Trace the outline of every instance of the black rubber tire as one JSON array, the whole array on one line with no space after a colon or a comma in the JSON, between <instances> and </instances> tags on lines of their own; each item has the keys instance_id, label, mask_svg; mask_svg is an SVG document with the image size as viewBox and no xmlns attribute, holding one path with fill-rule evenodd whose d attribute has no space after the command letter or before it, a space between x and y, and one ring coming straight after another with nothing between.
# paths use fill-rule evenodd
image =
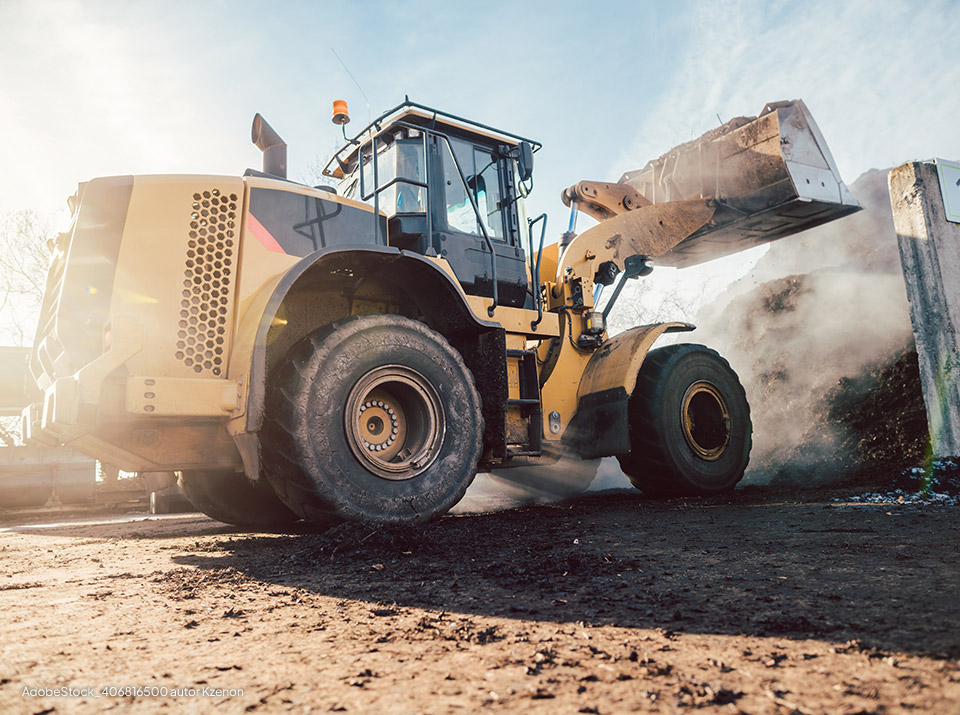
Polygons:
<instances>
[{"instance_id":1,"label":"black rubber tire","mask_svg":"<svg viewBox=\"0 0 960 715\"><path fill-rule=\"evenodd\" d=\"M618 456L621 467L635 487L652 496L678 496L714 494L732 489L742 478L748 462L752 441L750 413L744 390L732 368L718 353L702 345L678 344L655 349L647 355L640 369L636 387L629 402L630 453ZM695 418L700 415L702 424L698 426Z\"/></svg>"},{"instance_id":2,"label":"black rubber tire","mask_svg":"<svg viewBox=\"0 0 960 715\"><path fill-rule=\"evenodd\" d=\"M480 399L472 376L458 352L442 336L415 320L395 315L355 316L310 334L293 347L273 375L268 392L262 441L264 472L280 498L296 513L309 521L335 518L382 523L417 523L440 517L461 499L475 475L482 448L483 424ZM433 393L437 429L432 430L431 456L396 478L385 478L373 472L353 450L363 448L348 433L348 410L361 386L377 370L407 370ZM407 448L402 436L398 443Z\"/></svg>"},{"instance_id":3,"label":"black rubber tire","mask_svg":"<svg viewBox=\"0 0 960 715\"><path fill-rule=\"evenodd\" d=\"M242 473L231 470L193 470L178 472L178 483L185 496L197 509L214 519L228 524L249 528L276 528L295 522L299 518L279 500L270 487L262 480L253 483Z\"/></svg>"}]
</instances>

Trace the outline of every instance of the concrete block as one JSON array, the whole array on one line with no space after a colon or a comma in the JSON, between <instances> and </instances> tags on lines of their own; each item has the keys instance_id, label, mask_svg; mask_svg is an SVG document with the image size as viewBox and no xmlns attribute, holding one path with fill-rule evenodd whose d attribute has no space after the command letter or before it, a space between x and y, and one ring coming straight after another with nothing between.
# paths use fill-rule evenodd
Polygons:
<instances>
[{"instance_id":1,"label":"concrete block","mask_svg":"<svg viewBox=\"0 0 960 715\"><path fill-rule=\"evenodd\" d=\"M933 163L911 162L891 170L888 178L891 203L919 360L921 380L934 456L960 456L960 344L957 337L960 332L960 225L946 220L936 167Z\"/></svg>"}]
</instances>

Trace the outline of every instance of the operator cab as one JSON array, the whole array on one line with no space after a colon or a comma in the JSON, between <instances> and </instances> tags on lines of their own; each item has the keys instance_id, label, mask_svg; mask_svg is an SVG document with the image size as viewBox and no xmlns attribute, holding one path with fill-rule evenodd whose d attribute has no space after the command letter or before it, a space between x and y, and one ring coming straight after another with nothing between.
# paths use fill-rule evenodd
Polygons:
<instances>
[{"instance_id":1,"label":"operator cab","mask_svg":"<svg viewBox=\"0 0 960 715\"><path fill-rule=\"evenodd\" d=\"M522 201L531 188L532 152L541 147L538 143L408 101L378 117L333 157L324 170L324 175L337 179L339 195L368 203L387 217L387 235L378 241L400 249L446 258L466 293L495 298L497 304L529 308L534 306L533 290L529 289L524 244L529 238L529 228ZM334 123L346 124L346 103L336 102Z\"/></svg>"}]
</instances>

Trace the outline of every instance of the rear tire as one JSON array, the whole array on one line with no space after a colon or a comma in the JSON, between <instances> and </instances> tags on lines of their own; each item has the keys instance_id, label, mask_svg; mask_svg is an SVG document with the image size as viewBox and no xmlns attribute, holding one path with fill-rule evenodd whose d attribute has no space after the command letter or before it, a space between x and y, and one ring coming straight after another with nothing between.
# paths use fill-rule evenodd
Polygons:
<instances>
[{"instance_id":1,"label":"rear tire","mask_svg":"<svg viewBox=\"0 0 960 715\"><path fill-rule=\"evenodd\" d=\"M199 510L212 518L225 523L248 528L272 528L292 523L298 519L277 497L265 481L252 482L242 473L230 469L222 470L197 470L178 472L178 483L185 496Z\"/></svg>"},{"instance_id":2,"label":"rear tire","mask_svg":"<svg viewBox=\"0 0 960 715\"><path fill-rule=\"evenodd\" d=\"M480 400L470 372L459 355L442 336L418 322L397 315L371 315L350 318L311 334L294 346L274 374L268 394L263 438L264 470L279 497L297 514L312 521L334 518L385 523L423 522L441 516L460 500L475 474L482 448L483 423Z\"/></svg>"},{"instance_id":3,"label":"rear tire","mask_svg":"<svg viewBox=\"0 0 960 715\"><path fill-rule=\"evenodd\" d=\"M731 490L742 478L749 460L752 436L749 406L743 389L734 371L718 353L702 345L681 344L668 346L651 351L642 364L635 389L629 404L630 453L618 456L621 467L632 483L647 494L658 496L702 495Z\"/></svg>"}]
</instances>

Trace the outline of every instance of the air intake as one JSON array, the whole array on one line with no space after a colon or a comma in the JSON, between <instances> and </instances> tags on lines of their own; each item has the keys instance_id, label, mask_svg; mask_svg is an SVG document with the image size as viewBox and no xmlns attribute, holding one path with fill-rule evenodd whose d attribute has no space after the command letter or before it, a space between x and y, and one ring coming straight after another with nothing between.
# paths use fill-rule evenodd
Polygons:
<instances>
[{"instance_id":1,"label":"air intake","mask_svg":"<svg viewBox=\"0 0 960 715\"><path fill-rule=\"evenodd\" d=\"M224 368L228 309L231 278L235 265L234 244L237 227L237 195L214 188L193 194L190 213L190 228L186 256L176 357L195 372L220 376Z\"/></svg>"}]
</instances>

